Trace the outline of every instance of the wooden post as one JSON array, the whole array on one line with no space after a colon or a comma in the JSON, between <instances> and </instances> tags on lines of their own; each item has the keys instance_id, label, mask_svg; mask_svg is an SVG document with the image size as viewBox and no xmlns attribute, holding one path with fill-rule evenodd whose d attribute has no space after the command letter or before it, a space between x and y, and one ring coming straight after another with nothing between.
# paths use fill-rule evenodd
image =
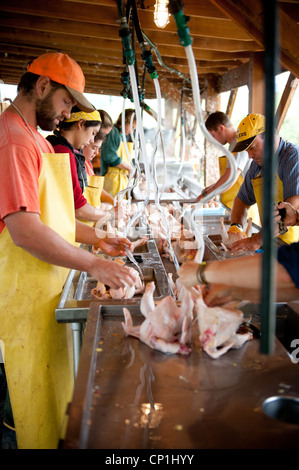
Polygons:
<instances>
[{"instance_id":1,"label":"wooden post","mask_svg":"<svg viewBox=\"0 0 299 470\"><path fill-rule=\"evenodd\" d=\"M264 60L264 52L253 53L250 63L249 74L249 84L248 82L249 90L249 113L254 113L265 114L265 83Z\"/></svg>"},{"instance_id":2,"label":"wooden post","mask_svg":"<svg viewBox=\"0 0 299 470\"><path fill-rule=\"evenodd\" d=\"M279 131L283 123L293 97L296 91L299 81L299 79L295 77L291 72L290 74L287 82L279 104L277 109L275 118L277 131Z\"/></svg>"}]
</instances>

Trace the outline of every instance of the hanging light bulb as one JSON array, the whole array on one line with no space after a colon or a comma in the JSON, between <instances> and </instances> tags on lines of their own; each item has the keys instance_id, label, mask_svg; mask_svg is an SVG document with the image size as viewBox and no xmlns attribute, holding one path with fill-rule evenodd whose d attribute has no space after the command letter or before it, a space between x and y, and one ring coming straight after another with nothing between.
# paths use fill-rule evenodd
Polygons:
<instances>
[{"instance_id":1,"label":"hanging light bulb","mask_svg":"<svg viewBox=\"0 0 299 470\"><path fill-rule=\"evenodd\" d=\"M169 16L168 6L169 0L156 0L154 16L154 21L157 27L162 28L164 28L169 22Z\"/></svg>"}]
</instances>

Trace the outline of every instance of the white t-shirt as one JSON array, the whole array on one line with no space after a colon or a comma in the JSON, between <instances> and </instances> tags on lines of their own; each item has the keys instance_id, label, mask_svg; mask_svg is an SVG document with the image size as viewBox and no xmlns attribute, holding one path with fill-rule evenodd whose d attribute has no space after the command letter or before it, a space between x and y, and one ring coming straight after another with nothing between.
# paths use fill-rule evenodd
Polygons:
<instances>
[{"instance_id":1,"label":"white t-shirt","mask_svg":"<svg viewBox=\"0 0 299 470\"><path fill-rule=\"evenodd\" d=\"M241 172L242 177L244 178L246 173L248 170L250 166L252 161L249 157L247 151L243 151L235 154L236 161L236 165L237 167ZM231 143L229 147L229 149L232 153L232 150L236 144L236 136L233 141ZM229 161L227 167L229 167Z\"/></svg>"}]
</instances>

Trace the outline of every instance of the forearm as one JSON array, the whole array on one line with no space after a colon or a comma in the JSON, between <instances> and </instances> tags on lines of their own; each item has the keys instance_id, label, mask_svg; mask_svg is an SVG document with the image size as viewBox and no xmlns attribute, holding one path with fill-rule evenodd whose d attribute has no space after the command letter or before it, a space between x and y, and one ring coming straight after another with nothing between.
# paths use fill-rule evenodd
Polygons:
<instances>
[{"instance_id":1,"label":"forearm","mask_svg":"<svg viewBox=\"0 0 299 470\"><path fill-rule=\"evenodd\" d=\"M123 169L130 171L131 171L132 167L131 168L130 164L128 164L122 161L122 162L117 165L118 168Z\"/></svg>"},{"instance_id":2,"label":"forearm","mask_svg":"<svg viewBox=\"0 0 299 470\"><path fill-rule=\"evenodd\" d=\"M251 256L247 256L235 259L230 259L219 261L213 261L208 264L204 272L207 283L223 284L225 280L225 284L238 287L244 287L252 289L257 289L261 287L262 281L262 263L263 257L259 254ZM276 283L280 288L287 287L294 287L294 284L290 275L283 265L275 261L274 266Z\"/></svg>"},{"instance_id":3,"label":"forearm","mask_svg":"<svg viewBox=\"0 0 299 470\"><path fill-rule=\"evenodd\" d=\"M286 199L285 202L291 204L293 208L297 211L299 210L299 196L297 195Z\"/></svg>"},{"instance_id":4,"label":"forearm","mask_svg":"<svg viewBox=\"0 0 299 470\"><path fill-rule=\"evenodd\" d=\"M210 191L210 193L213 189L213 191L218 188L222 186L227 180L229 176L230 172L230 169L227 169L223 175L218 179L215 184L211 186Z\"/></svg>"},{"instance_id":5,"label":"forearm","mask_svg":"<svg viewBox=\"0 0 299 470\"><path fill-rule=\"evenodd\" d=\"M96 229L76 219L76 242L88 245L96 245L99 240L99 239L96 234ZM101 231L97 232L101 234Z\"/></svg>"},{"instance_id":6,"label":"forearm","mask_svg":"<svg viewBox=\"0 0 299 470\"><path fill-rule=\"evenodd\" d=\"M90 273L95 279L108 285L113 288L118 288L126 284L132 285L136 281L135 276L125 266L121 266L113 261L104 259L96 256L87 251L73 245L65 240L56 232L41 222L39 214L21 211L5 217L5 224L16 246L25 250L33 256L46 263L86 272ZM118 242L114 247L106 247L112 256L117 256L120 250Z\"/></svg>"},{"instance_id":7,"label":"forearm","mask_svg":"<svg viewBox=\"0 0 299 470\"><path fill-rule=\"evenodd\" d=\"M245 227L246 224L249 206L244 203L237 196L234 200L234 202L231 213L231 223L238 223Z\"/></svg>"},{"instance_id":8,"label":"forearm","mask_svg":"<svg viewBox=\"0 0 299 470\"><path fill-rule=\"evenodd\" d=\"M227 179L224 174L219 180L212 184L206 187L202 192L200 196L203 197L205 197L211 193L223 184Z\"/></svg>"},{"instance_id":9,"label":"forearm","mask_svg":"<svg viewBox=\"0 0 299 470\"><path fill-rule=\"evenodd\" d=\"M222 186L228 179L230 175L231 171L231 169L229 168L227 168L224 173L219 179L213 186L213 190L214 190ZM240 174L240 170L238 169L237 169L235 176L233 180L230 184L224 191L227 191L234 185Z\"/></svg>"},{"instance_id":10,"label":"forearm","mask_svg":"<svg viewBox=\"0 0 299 470\"><path fill-rule=\"evenodd\" d=\"M101 202L105 202L109 203L113 205L114 203L114 198L108 193L103 189L101 195Z\"/></svg>"},{"instance_id":11,"label":"forearm","mask_svg":"<svg viewBox=\"0 0 299 470\"><path fill-rule=\"evenodd\" d=\"M105 211L99 208L95 208L95 207L88 203L85 204L85 205L80 208L75 210L75 217L81 220L84 220L94 222L98 221L101 217L106 217L108 213ZM109 216L108 219L110 218Z\"/></svg>"},{"instance_id":12,"label":"forearm","mask_svg":"<svg viewBox=\"0 0 299 470\"><path fill-rule=\"evenodd\" d=\"M222 284L224 283L231 286L240 287L244 287L252 289L259 289L261 284L261 277L262 255L254 255L235 259L230 259L219 261L213 261L208 264L204 272L205 278L209 284Z\"/></svg>"},{"instance_id":13,"label":"forearm","mask_svg":"<svg viewBox=\"0 0 299 470\"><path fill-rule=\"evenodd\" d=\"M15 245L23 249L38 259L47 263L66 267L72 269L76 269L86 271L90 270L93 262L93 258L91 254L79 248L72 245L65 240L56 232L41 222L38 214L24 212L22 211L5 217L5 223Z\"/></svg>"}]
</instances>

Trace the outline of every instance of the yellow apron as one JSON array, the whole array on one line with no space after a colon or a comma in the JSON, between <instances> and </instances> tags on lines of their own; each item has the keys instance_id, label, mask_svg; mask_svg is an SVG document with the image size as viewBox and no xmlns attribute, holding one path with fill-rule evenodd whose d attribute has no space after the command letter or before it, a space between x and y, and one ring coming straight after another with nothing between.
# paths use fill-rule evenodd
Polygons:
<instances>
[{"instance_id":1,"label":"yellow apron","mask_svg":"<svg viewBox=\"0 0 299 470\"><path fill-rule=\"evenodd\" d=\"M84 188L84 190L83 194L86 199L88 203L95 207L100 207L101 203L101 196L104 183L104 176L92 175L87 175L88 186Z\"/></svg>"},{"instance_id":2,"label":"yellow apron","mask_svg":"<svg viewBox=\"0 0 299 470\"><path fill-rule=\"evenodd\" d=\"M13 243L9 232L6 227L0 235L0 250L1 254L0 269L0 338L3 342L5 357L4 362L13 414L18 448L24 449L57 448L67 405L71 399L74 378L73 371L72 336L69 324L58 324L55 318L55 310L69 270L39 260ZM73 244L75 240L75 223L73 193L70 169L69 154L43 154L43 166L39 179L39 195L41 211L41 221L61 235L66 240Z\"/></svg>"},{"instance_id":3,"label":"yellow apron","mask_svg":"<svg viewBox=\"0 0 299 470\"><path fill-rule=\"evenodd\" d=\"M87 175L88 186L84 187L83 195L86 199L88 203L95 207L99 207L101 204L101 196L104 183L104 176L92 175ZM95 222L86 220L78 219L81 222L89 226L94 226ZM78 247L81 243L77 243Z\"/></svg>"},{"instance_id":4,"label":"yellow apron","mask_svg":"<svg viewBox=\"0 0 299 470\"><path fill-rule=\"evenodd\" d=\"M261 220L263 220L263 178L258 176L251 180L253 187L254 192L258 207ZM295 242L299 242L299 227L289 227L287 233L279 236L280 239L289 244ZM278 202L283 201L283 184L281 180L277 174L275 174L275 188L274 195L275 203L278 204Z\"/></svg>"},{"instance_id":5,"label":"yellow apron","mask_svg":"<svg viewBox=\"0 0 299 470\"><path fill-rule=\"evenodd\" d=\"M115 167L108 167L107 173L105 174L104 185L104 190L108 192L113 197L120 191L127 188L128 184L129 178L128 179L129 174L128 170L122 169ZM122 141L117 151L117 153L121 158L123 162L130 164L129 158L128 158L124 142ZM132 154L134 144L131 142L127 142L128 148L131 156Z\"/></svg>"},{"instance_id":6,"label":"yellow apron","mask_svg":"<svg viewBox=\"0 0 299 470\"><path fill-rule=\"evenodd\" d=\"M236 182L231 188L220 195L220 202L231 209L232 209L235 197L236 197L241 186L244 180L243 176L240 174ZM248 213L248 218L251 217L253 222L258 225L260 225L260 220L257 203L249 208ZM223 156L219 158L219 165L220 177L225 173L227 166L227 157Z\"/></svg>"}]
</instances>

